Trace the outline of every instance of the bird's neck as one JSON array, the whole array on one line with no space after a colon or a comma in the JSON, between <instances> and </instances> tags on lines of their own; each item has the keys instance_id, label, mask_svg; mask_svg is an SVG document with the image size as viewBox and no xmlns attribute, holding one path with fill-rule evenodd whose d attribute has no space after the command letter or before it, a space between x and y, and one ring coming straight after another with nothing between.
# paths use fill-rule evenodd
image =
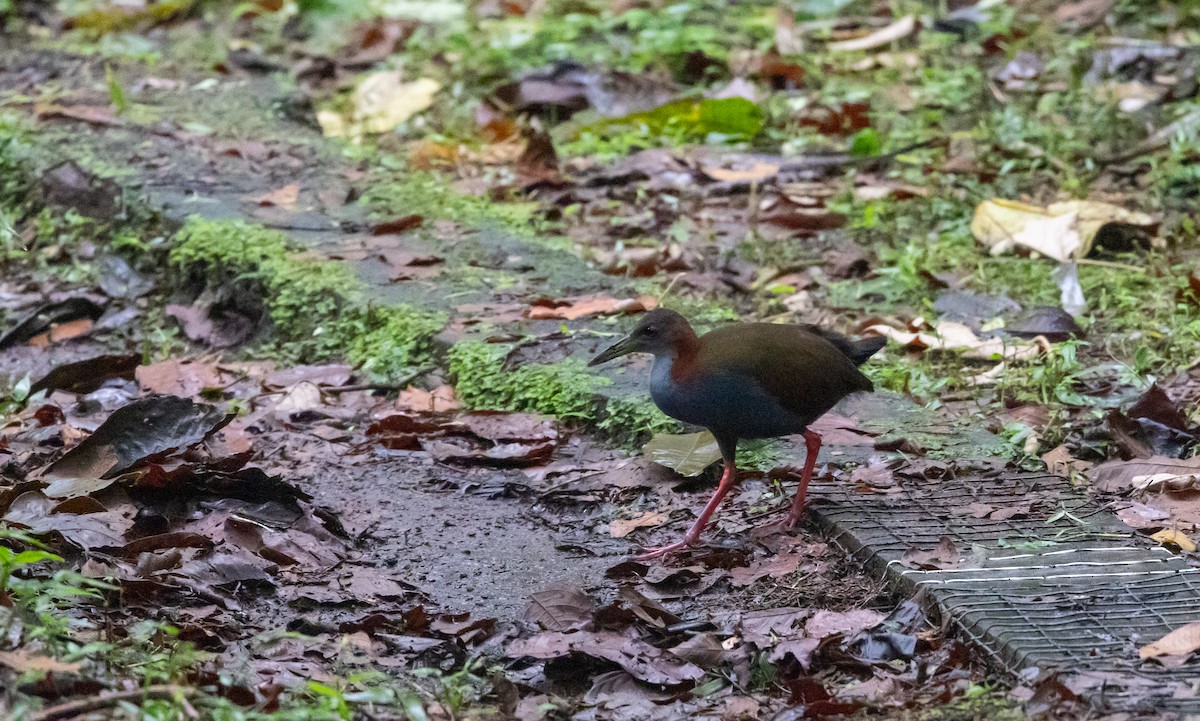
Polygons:
<instances>
[{"instance_id":1,"label":"bird's neck","mask_svg":"<svg viewBox=\"0 0 1200 721\"><path fill-rule=\"evenodd\" d=\"M699 338L689 329L688 333L681 335L670 354L656 358L655 366L663 365L671 381L677 383L686 381L694 377L698 369L696 361L699 353Z\"/></svg>"}]
</instances>

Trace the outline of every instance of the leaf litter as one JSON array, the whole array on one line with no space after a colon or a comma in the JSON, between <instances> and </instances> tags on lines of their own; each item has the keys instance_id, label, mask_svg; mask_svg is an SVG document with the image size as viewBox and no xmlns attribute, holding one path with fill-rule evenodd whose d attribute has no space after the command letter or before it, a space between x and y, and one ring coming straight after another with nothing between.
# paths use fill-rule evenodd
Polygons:
<instances>
[{"instance_id":1,"label":"leaf litter","mask_svg":"<svg viewBox=\"0 0 1200 721\"><path fill-rule=\"evenodd\" d=\"M483 181L504 192L522 192L571 219L563 230L609 273L670 281L670 289L688 299L714 300L747 312L835 322L851 329L877 311L885 317L870 324L891 328L897 353L937 366L934 375L980 368L974 363L1017 360L1005 356L1009 347L1034 346L1027 359L961 378L983 378L1005 410L1023 403L1021 383L1007 383L1007 375L1047 369L1084 336L1098 344L1108 336L1092 317L1038 318L1026 325L997 325L1006 309L969 319L930 318L921 289L981 285L936 263L936 249L922 256L920 233L909 249L916 269L859 245L847 233L861 238L883 214L883 228L892 234L891 204L950 198L968 212L938 219L939 227L966 227L975 187L953 189L927 181L930 168L954 165L968 184L1013 172L1026 154L1038 164L1092 167L1092 159L1073 156L1067 164L1034 143L952 138L944 157L885 156L898 130L882 95L908 96L909 110L935 114L953 105L908 76L869 103L825 98L822 75L853 83L853 73L913 68L931 78L947 70L927 67L926 41L939 34L962 41L973 54L970 65L987 65L997 107L1018 108L1020 93L1060 92L1052 63L997 51L1020 34L995 29L985 6L957 12L931 23L916 16L837 18L810 23L779 10L772 39L759 43L744 66L712 48L689 53L681 68L659 75L564 62L532 71L523 63L490 77L516 87L477 124L486 143L507 148L454 149L443 158L462 183L513 169L522 178ZM297 377L246 390L261 380L209 359L175 359L138 367L131 391L126 369L101 382L101 388L62 388L60 394L5 429L3 458L15 458L19 468L35 468L74 447L107 416L147 389L186 397L245 403L248 412L220 433L173 455L143 461L111 484L71 500L80 505L60 507L39 488L14 486L22 492L5 501L33 520L36 515L93 517L108 529L63 526L96 548L112 549L125 535L113 534L133 521L134 527L156 532L125 543L143 572L185 567L214 587L214 606L309 567L322 568L327 547L283 534L284 520L296 516L292 504L231 511L222 501L250 492L264 478L239 456L255 450L254 463L289 478L312 479L336 456L355 469L382 458L412 464L424 484L492 502L527 495L526 520L555 529L555 542L579 554L610 554L616 529L636 541L678 530L692 507L680 498L698 490L704 479L681 485L681 479L647 463L619 463L616 456L588 447L570 429L538 430L540 422L516 414L502 418L516 428L503 433L459 409L445 378L435 377L394 404L360 392L331 393L331 377ZM572 678L577 660L605 672L585 678L583 699L620 717L648 717L651 709L679 698L677 691L647 688L647 680L679 680L678 668L722 669L695 688L680 711L751 715L779 712L785 704L802 704L781 718L852 712L897 704L899 688L943 702L964 691L970 678L963 652L953 643L912 627L897 608L897 618L838 605L832 601L783 603L777 596L790 586L829 585L828 558L816 549L795 549L768 536L739 546L689 554L682 567L618 573L622 587L562 592L542 605L561 608L545 634L580 635L566 652L516 670L521 687L512 708L569 707L547 678ZM320 629L332 614L347 635L345 657L442 665L493 633L499 646L521 632L439 611L435 601L378 565L320 571L279 593L304 588L295 607L322 611L292 619L324 639L284 640L255 646L257 661L271 679L327 678L321 664L342 658L331 633ZM390 63L414 33L432 29L416 21L381 18L357 27L348 43L322 57L297 36L286 52L302 56L300 86L324 104L337 89L346 90L351 135L382 131L383 146L439 124L445 103L460 104L473 90L421 83L423 68L401 76ZM1110 463L1181 462L1194 429L1161 408L1121 407L1103 429L1080 430L1088 400L1107 398L1111 380L1073 375L1049 392L1070 400L1063 437L1049 441L1073 469ZM1172 96L1118 88L1132 71L1155 86L1176 82L1160 48L1116 47L1097 52L1084 84L1119 98L1118 111L1132 110L1127 100L1152 108L1144 124L1161 129L1134 152L1168 149L1172 139L1195 128L1188 113L1170 115ZM556 299L505 298L513 316L551 323L622 312L616 295L596 297L592 288L571 288ZM1027 249L1087 261L1085 246L1110 252L1082 224L1085 214L1017 231ZM185 489L203 499L197 531L171 531L181 521L176 510L103 517L149 489ZM669 139L668 148L652 148L611 163L571 146L585 134L616 142L643 129L659 138L636 138L634 148ZM1134 490L1143 501L1192 490L1184 469L1183 480L1135 488L1153 474L1135 465L1113 473L1113 489ZM907 468L870 460L845 479L864 492L886 491L905 481ZM1115 176L1129 178L1142 171L1102 168L1098 183L1053 183L1062 193L1093 192L1121 209L1138 207L1123 190L1109 195L1102 190ZM233 47L222 71L244 77L295 57L270 57L276 51ZM395 283L430 278L421 269L444 262L444 257L413 251L410 256L381 256ZM539 114L552 127L521 172L518 114ZM213 152L238 160L269 165L276 145L250 140L212 143ZM282 173L239 197L286 210L294 173ZM75 104L75 112L47 113L44 119L125 126L107 106ZM1054 281L1061 286L1061 307L1078 314L1088 282L1084 264ZM736 597L763 607L727 619L702 607L733 587L758 595ZM778 680L776 695L756 690L749 698L752 663L769 647ZM96 178L75 170L46 179L58 196L64 188L98 198ZM89 322L52 321L37 334L64 346L90 332ZM1095 27L1112 9L1058 8L1054 17L1073 28ZM876 381L908 394L944 400L947 407L961 399L921 388L918 373ZM911 274L906 302L866 311L878 298L896 298L894 287L877 296L869 284ZM951 510L973 518L1017 517L1029 507L972 503ZM423 232L438 222L395 212L375 228L398 233ZM480 12L495 18L548 12L540 3L483 3ZM851 274L805 255L837 252L861 259ZM734 508L745 510L771 495L751 479ZM1075 692L1046 682L1030 709L1048 709L1048 699L1071 696ZM1042 187L1021 187L1029 208L1048 210L1054 204ZM773 134L780 124L813 135L785 149ZM744 257L753 238L771 244L781 257ZM856 296L833 302L834 279L853 278ZM809 53L847 53L845 62L822 60L819 74L803 59ZM217 629L227 610L185 609ZM61 392L101 395L79 400L90 412L61 404ZM1133 507L1150 533L1163 511ZM193 324L189 337L219 347L224 341ZM904 671L871 666L883 657L910 663ZM250 22L276 12L271 2L249 10ZM208 315L201 306L182 306L185 332L188 319ZM923 563L944 564L955 554L942 547ZM457 61L453 53L437 57L438 78ZM637 23L611 26L612 36L624 41ZM721 144L753 137L753 154ZM552 151L558 178L539 178ZM1035 459L1044 448L1026 439L1019 448ZM875 440L851 429L836 429L866 446ZM1046 340L995 344L1004 335ZM131 599L140 579L121 577ZM889 650L866 653L864 637ZM272 703L271 692L253 691L259 703ZM1184 304L1189 274L1177 276ZM846 605L878 602L862 596L847 598ZM1000 197L999 188L984 187L981 197ZM1166 379L1175 393L1190 382ZM557 655L562 637L544 641ZM720 522L736 529L736 511ZM707 141L718 153L686 144ZM1047 302L1022 295L1021 306ZM844 193L867 205L848 207ZM911 656L925 654L919 674ZM73 424L86 416L94 420L88 427ZM370 528L355 529L371 542ZM349 72L367 71L356 83Z\"/></svg>"}]
</instances>

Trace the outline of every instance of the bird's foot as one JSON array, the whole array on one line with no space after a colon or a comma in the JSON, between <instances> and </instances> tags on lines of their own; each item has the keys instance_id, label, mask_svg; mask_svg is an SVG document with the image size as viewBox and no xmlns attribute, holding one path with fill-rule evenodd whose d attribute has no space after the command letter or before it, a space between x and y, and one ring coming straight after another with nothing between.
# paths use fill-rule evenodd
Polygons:
<instances>
[{"instance_id":1,"label":"bird's foot","mask_svg":"<svg viewBox=\"0 0 1200 721\"><path fill-rule=\"evenodd\" d=\"M686 538L678 542L659 547L645 549L641 554L635 556L633 560L640 561L645 561L660 558L668 554L685 549L691 546L694 543Z\"/></svg>"},{"instance_id":2,"label":"bird's foot","mask_svg":"<svg viewBox=\"0 0 1200 721\"><path fill-rule=\"evenodd\" d=\"M801 523L802 512L800 513L791 513L786 517L779 520L769 522L762 525L759 532L768 535L786 532L793 530Z\"/></svg>"}]
</instances>

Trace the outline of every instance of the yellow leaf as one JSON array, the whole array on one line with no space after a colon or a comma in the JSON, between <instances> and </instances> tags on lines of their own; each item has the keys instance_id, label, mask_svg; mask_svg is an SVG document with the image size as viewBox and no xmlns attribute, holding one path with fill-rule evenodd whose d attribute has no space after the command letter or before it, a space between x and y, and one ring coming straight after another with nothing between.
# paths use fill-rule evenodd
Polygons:
<instances>
[{"instance_id":1,"label":"yellow leaf","mask_svg":"<svg viewBox=\"0 0 1200 721\"><path fill-rule=\"evenodd\" d=\"M1184 551L1191 552L1198 550L1196 544L1184 533L1180 531L1167 529L1163 529L1151 536L1151 539L1163 545L1175 545Z\"/></svg>"},{"instance_id":2,"label":"yellow leaf","mask_svg":"<svg viewBox=\"0 0 1200 721\"><path fill-rule=\"evenodd\" d=\"M1015 246L1021 246L1061 262L1066 262L1086 256L1091 249L1097 235L1105 225L1147 232L1157 224L1152 216L1098 201L1075 200L1055 203L1044 208L1011 200L995 198L981 202L976 208L971 225L971 233L995 255L1011 251Z\"/></svg>"}]
</instances>

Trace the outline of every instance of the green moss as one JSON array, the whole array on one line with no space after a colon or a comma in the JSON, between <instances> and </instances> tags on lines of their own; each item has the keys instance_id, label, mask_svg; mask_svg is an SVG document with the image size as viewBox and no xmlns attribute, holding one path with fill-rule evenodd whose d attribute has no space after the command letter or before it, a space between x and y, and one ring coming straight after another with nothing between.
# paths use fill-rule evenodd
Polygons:
<instances>
[{"instance_id":1,"label":"green moss","mask_svg":"<svg viewBox=\"0 0 1200 721\"><path fill-rule=\"evenodd\" d=\"M535 216L536 206L531 203L498 204L483 196L463 194L451 187L450 179L431 172L406 170L373 183L359 201L373 214L383 216L420 215L429 220L436 219L456 221L468 225L476 225L489 222L512 228L527 227Z\"/></svg>"},{"instance_id":2,"label":"green moss","mask_svg":"<svg viewBox=\"0 0 1200 721\"><path fill-rule=\"evenodd\" d=\"M24 128L16 115L0 114L0 212L10 217L15 217L21 214L34 186L35 176L32 158L32 150L26 141Z\"/></svg>"},{"instance_id":3,"label":"green moss","mask_svg":"<svg viewBox=\"0 0 1200 721\"><path fill-rule=\"evenodd\" d=\"M445 315L404 305L375 308L364 305L362 285L347 265L292 253L284 233L239 221L213 221L192 217L176 235L168 257L169 266L187 280L215 288L243 282L262 299L274 328L276 349L283 357L310 360L343 357L360 365L376 380L393 380L434 359L434 337L445 324Z\"/></svg>"},{"instance_id":4,"label":"green moss","mask_svg":"<svg viewBox=\"0 0 1200 721\"><path fill-rule=\"evenodd\" d=\"M347 358L375 378L393 380L412 373L416 368L433 362L435 353L434 336L445 326L446 318L444 314L416 309L410 306L393 306L366 311L364 332L351 338L347 350Z\"/></svg>"},{"instance_id":5,"label":"green moss","mask_svg":"<svg viewBox=\"0 0 1200 721\"><path fill-rule=\"evenodd\" d=\"M352 328L363 319L353 308L361 296L360 285L350 269L342 264L305 257L289 252L286 236L280 232L238 221L214 221L193 217L178 232L168 258L169 266L186 278L203 281L209 288L234 283L249 283L263 300L285 356L305 355L310 359L333 357L340 352L346 339L346 332L339 324Z\"/></svg>"},{"instance_id":6,"label":"green moss","mask_svg":"<svg viewBox=\"0 0 1200 721\"><path fill-rule=\"evenodd\" d=\"M643 440L656 433L678 433L683 432L682 424L664 414L649 400L643 397L614 397L608 399L604 406L603 415L597 425L598 429L610 437L635 441Z\"/></svg>"},{"instance_id":7,"label":"green moss","mask_svg":"<svg viewBox=\"0 0 1200 721\"><path fill-rule=\"evenodd\" d=\"M508 347L465 340L455 345L449 352L449 371L454 378L457 396L472 408L498 410L535 411L565 418L596 420L603 403L597 394L600 388L609 384L608 380L587 372L582 363L570 360L554 364L533 364L510 368L504 367Z\"/></svg>"}]
</instances>

